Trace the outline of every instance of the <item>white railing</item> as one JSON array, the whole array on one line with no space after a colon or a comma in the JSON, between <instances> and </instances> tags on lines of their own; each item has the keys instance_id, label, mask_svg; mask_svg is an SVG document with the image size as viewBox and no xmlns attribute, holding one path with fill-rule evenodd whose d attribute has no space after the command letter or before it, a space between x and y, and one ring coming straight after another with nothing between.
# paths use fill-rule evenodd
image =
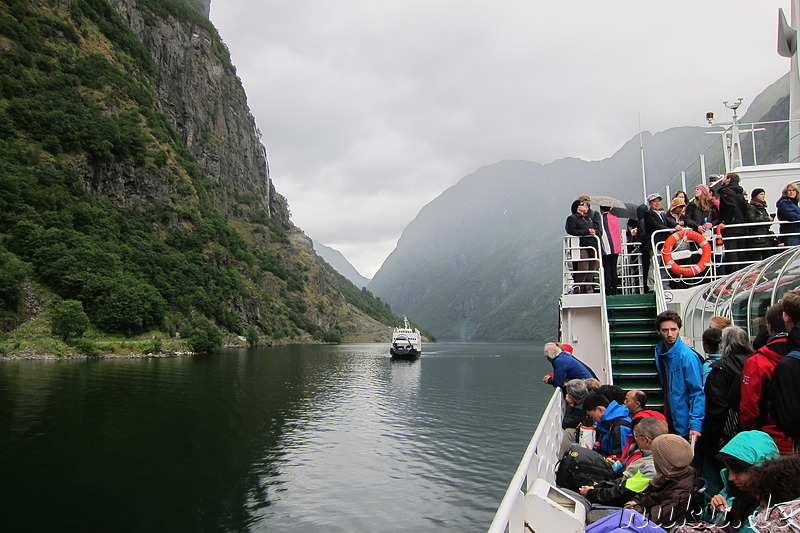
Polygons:
<instances>
[{"instance_id":1,"label":"white railing","mask_svg":"<svg viewBox=\"0 0 800 533\"><path fill-rule=\"evenodd\" d=\"M595 240L598 246L580 246L580 240L584 237L570 236L564 236L562 267L563 294L587 293L588 289L602 294L605 290L601 259L598 252L600 245L599 237L595 236L586 236ZM587 281L579 282L575 280L575 275L591 275L592 279L597 278L597 281ZM588 262L595 264L587 270L577 270L580 262ZM589 250L595 255L590 258L581 258L582 251Z\"/></svg>"},{"instance_id":2,"label":"white railing","mask_svg":"<svg viewBox=\"0 0 800 533\"><path fill-rule=\"evenodd\" d=\"M581 250L592 250L596 255L600 245L598 236L591 236L597 241L597 249L593 246L580 246L579 241L580 237L574 236L565 236L563 243L562 274L562 294L573 294L586 292L585 287L592 287L594 292L605 293L604 275L601 257L581 259L580 254ZM618 289L620 294L635 294L642 293L644 289L644 280L641 267L642 255L639 251L641 244L637 242L623 242L623 250L618 259L618 271L619 285ZM594 280L590 282L575 282L574 274L592 274ZM594 267L587 270L576 270L577 264L582 261L595 261Z\"/></svg>"},{"instance_id":3,"label":"white railing","mask_svg":"<svg viewBox=\"0 0 800 533\"><path fill-rule=\"evenodd\" d=\"M657 302L663 302L663 290L689 287L710 282L755 263L771 255L779 254L787 249L784 245L770 243L760 246L753 244L758 239L775 237L775 241L779 244L781 237L798 236L800 232L791 233L761 234L719 237L715 226L709 240L712 252L710 260L702 265L705 269L695 276L685 277L672 274L662 257L663 242L655 242L671 234L671 230L660 230L653 233L650 244L655 251L651 264L653 268L654 288L658 295ZM728 228L739 228L749 232L752 228L765 227L772 230L773 226L779 227L784 224L796 224L788 221L777 221L773 222L747 223L724 226ZM691 260L688 264L698 264L700 257L700 250L693 250L690 256ZM734 242L738 248L731 250L729 245ZM727 256L725 246L729 242ZM659 313L665 309L658 309ZM730 259L736 257L735 261Z\"/></svg>"},{"instance_id":4,"label":"white railing","mask_svg":"<svg viewBox=\"0 0 800 533\"><path fill-rule=\"evenodd\" d=\"M748 235L721 238L721 245L713 227L710 242L712 249L712 256L705 269L696 276L684 277L670 274L661 257L663 242L655 242L672 232L669 230L660 230L654 233L649 244L655 251L651 257L650 265L658 300L663 302L663 289L669 289L670 282L686 287L706 283L717 279L728 273L759 261L767 256L783 252L786 248L782 245L773 245L757 246L752 243L766 235ZM584 287L591 286L595 292L604 293L605 289L603 270L601 258L581 259L579 251L588 249L596 253L594 246L580 246L579 241L580 237L564 236L562 270L562 294L572 294L585 291ZM644 292L648 274L642 270L642 255L638 250L645 243L625 242L618 261L619 289L620 294L639 294ZM793 222L776 221L772 222L751 223L728 225L729 228L745 228L748 232L755 227L767 227L775 233L766 237L775 237L778 242L781 238L789 236L800 236L800 232L779 234L779 227L784 224L793 224ZM742 248L735 250L729 250L729 256L725 257L725 242L736 242L741 244ZM577 263L583 261L594 261L594 266L588 270L582 271L576 270ZM592 281L575 282L574 274L593 274ZM700 252L695 250L690 257L697 258L693 263L700 259ZM730 262L730 258L733 253L739 253L739 260Z\"/></svg>"},{"instance_id":5,"label":"white railing","mask_svg":"<svg viewBox=\"0 0 800 533\"><path fill-rule=\"evenodd\" d=\"M619 262L620 294L641 294L644 290L644 280L642 274L642 255L640 251L641 244L637 242L623 242L623 251L620 255Z\"/></svg>"},{"instance_id":6,"label":"white railing","mask_svg":"<svg viewBox=\"0 0 800 533\"><path fill-rule=\"evenodd\" d=\"M558 455L563 437L562 421L564 413L564 402L561 390L556 388L542 416L530 442L502 500L488 531L490 533L525 533L525 496L535 479L542 478L555 485L555 467L559 459Z\"/></svg>"}]
</instances>

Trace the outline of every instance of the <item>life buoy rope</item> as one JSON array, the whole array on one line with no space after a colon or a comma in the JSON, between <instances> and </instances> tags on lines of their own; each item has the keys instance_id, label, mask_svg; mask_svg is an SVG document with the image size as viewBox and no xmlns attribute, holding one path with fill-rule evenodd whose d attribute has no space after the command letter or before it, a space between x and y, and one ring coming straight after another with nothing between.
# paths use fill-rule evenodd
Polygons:
<instances>
[{"instance_id":1,"label":"life buoy rope","mask_svg":"<svg viewBox=\"0 0 800 533\"><path fill-rule=\"evenodd\" d=\"M702 234L692 230L680 230L670 235L666 240L662 249L662 259L665 265L674 273L681 276L693 276L702 272L709 266L712 254L711 245ZM690 240L696 243L699 247L701 254L699 261L693 265L679 265L673 258L673 249L679 240Z\"/></svg>"}]
</instances>

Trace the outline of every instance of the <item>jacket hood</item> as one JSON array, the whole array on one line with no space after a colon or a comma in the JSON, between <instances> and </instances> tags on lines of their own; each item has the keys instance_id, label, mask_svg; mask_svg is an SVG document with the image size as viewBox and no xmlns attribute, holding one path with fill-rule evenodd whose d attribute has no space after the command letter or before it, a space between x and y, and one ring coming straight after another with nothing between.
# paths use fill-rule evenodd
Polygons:
<instances>
[{"instance_id":1,"label":"jacket hood","mask_svg":"<svg viewBox=\"0 0 800 533\"><path fill-rule=\"evenodd\" d=\"M629 412L628 408L623 405L618 404L616 401L611 401L604 412L602 417L602 421L610 421L622 417L629 417Z\"/></svg>"},{"instance_id":2,"label":"jacket hood","mask_svg":"<svg viewBox=\"0 0 800 533\"><path fill-rule=\"evenodd\" d=\"M759 354L772 361L777 363L787 352L787 339L788 335L785 333L779 333L768 340L767 344L756 350L755 354Z\"/></svg>"},{"instance_id":3,"label":"jacket hood","mask_svg":"<svg viewBox=\"0 0 800 533\"><path fill-rule=\"evenodd\" d=\"M762 463L767 460L779 457L779 451L774 441L770 435L761 431L754 430L752 431L743 431L734 436L721 450L721 452L732 456L754 466Z\"/></svg>"}]
</instances>

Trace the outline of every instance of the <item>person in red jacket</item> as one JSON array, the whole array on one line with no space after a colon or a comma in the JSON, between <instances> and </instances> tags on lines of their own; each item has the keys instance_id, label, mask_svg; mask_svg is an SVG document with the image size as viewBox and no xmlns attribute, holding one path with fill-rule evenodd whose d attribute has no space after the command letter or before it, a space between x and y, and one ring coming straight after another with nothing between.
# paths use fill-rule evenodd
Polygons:
<instances>
[{"instance_id":1,"label":"person in red jacket","mask_svg":"<svg viewBox=\"0 0 800 533\"><path fill-rule=\"evenodd\" d=\"M777 445L781 455L790 455L792 451L792 439L779 429L767 405L768 398L765 392L772 379L772 375L777 364L787 353L787 335L783 318L783 305L779 302L768 309L765 317L770 337L766 345L759 349L745 362L742 372L740 409L739 407L740 424L743 430L760 430L770 435Z\"/></svg>"}]
</instances>

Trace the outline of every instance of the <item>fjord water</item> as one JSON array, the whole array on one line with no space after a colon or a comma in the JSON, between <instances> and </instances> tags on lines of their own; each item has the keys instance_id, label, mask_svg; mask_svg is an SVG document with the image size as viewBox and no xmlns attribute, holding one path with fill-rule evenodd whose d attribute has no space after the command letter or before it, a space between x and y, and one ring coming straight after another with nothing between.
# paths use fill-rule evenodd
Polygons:
<instances>
[{"instance_id":1,"label":"fjord water","mask_svg":"<svg viewBox=\"0 0 800 533\"><path fill-rule=\"evenodd\" d=\"M5 531L463 531L485 531L553 390L539 381L550 367L541 354L542 344L440 343L425 345L425 354L417 361L392 361L384 344L292 346L228 351L208 357L42 361L8 361L0 363L0 519Z\"/></svg>"}]
</instances>

